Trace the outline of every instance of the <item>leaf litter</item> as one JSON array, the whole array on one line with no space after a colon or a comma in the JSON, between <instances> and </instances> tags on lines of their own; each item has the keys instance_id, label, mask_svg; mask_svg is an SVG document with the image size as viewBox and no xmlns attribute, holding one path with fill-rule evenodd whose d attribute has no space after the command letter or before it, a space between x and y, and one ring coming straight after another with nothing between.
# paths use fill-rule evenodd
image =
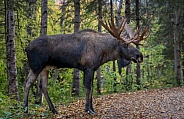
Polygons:
<instances>
[{"instance_id":1,"label":"leaf litter","mask_svg":"<svg viewBox=\"0 0 184 119\"><path fill-rule=\"evenodd\" d=\"M55 115L54 115L50 118L57 119L184 119L184 87L176 87L178 88L157 89L145 90L134 92L123 93L109 94L104 96L96 97L98 98L93 98L93 105L96 113L94 115L90 115L85 112L84 109L85 104L85 100L79 100L68 105L57 105L56 110L57 110L59 114Z\"/></svg>"}]
</instances>

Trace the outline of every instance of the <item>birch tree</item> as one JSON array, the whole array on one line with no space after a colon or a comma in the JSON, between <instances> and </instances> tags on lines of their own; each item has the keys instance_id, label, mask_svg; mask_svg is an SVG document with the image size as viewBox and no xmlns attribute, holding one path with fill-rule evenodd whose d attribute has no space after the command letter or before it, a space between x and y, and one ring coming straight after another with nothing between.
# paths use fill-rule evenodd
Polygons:
<instances>
[{"instance_id":1,"label":"birch tree","mask_svg":"<svg viewBox=\"0 0 184 119\"><path fill-rule=\"evenodd\" d=\"M5 29L6 37L6 53L7 65L7 69L8 85L8 93L10 97L19 100L20 98L18 88L17 72L16 61L15 44L15 28L14 13L14 9L15 7L14 2L16 1L12 0L4 0L4 2L6 9L5 17L6 21Z\"/></svg>"}]
</instances>

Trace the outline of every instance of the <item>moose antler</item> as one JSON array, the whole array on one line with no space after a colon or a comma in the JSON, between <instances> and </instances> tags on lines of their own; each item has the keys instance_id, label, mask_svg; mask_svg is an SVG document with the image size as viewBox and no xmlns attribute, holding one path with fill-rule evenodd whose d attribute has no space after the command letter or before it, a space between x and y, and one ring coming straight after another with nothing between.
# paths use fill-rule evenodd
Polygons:
<instances>
[{"instance_id":1,"label":"moose antler","mask_svg":"<svg viewBox=\"0 0 184 119\"><path fill-rule=\"evenodd\" d=\"M99 19L100 24L113 36L118 39L123 41L128 44L133 43L136 45L142 45L139 42L146 39L148 36L149 38L149 34L145 37L144 37L148 30L148 28L145 28L145 29L141 35L139 37L139 34L140 30L137 30L135 34L134 31L130 26L131 25L126 23L126 19L122 20L119 26L117 27L115 26L114 19L111 19L111 24L108 20L108 24L107 22L104 23L102 19ZM124 28L127 33L129 37L129 39L124 39L126 38L121 37L121 33L123 30Z\"/></svg>"},{"instance_id":2,"label":"moose antler","mask_svg":"<svg viewBox=\"0 0 184 119\"><path fill-rule=\"evenodd\" d=\"M148 28L146 27L141 35L139 35L140 29L136 31L136 32L135 34L133 28L130 27L130 24L125 24L125 28L124 26L126 33L127 31L127 33L129 37L128 43L129 42L130 43L134 43L136 45L141 45L139 42L144 40L149 37L150 34L148 33L149 34L145 37L144 37L147 33L148 32Z\"/></svg>"},{"instance_id":3,"label":"moose antler","mask_svg":"<svg viewBox=\"0 0 184 119\"><path fill-rule=\"evenodd\" d=\"M141 44L139 44L140 41L142 41L146 39L149 37L150 33L149 32L147 36L145 36L148 31L148 28L147 27L144 29L143 33L139 36L139 34L138 34L140 30L138 30L138 33L136 34L137 36L135 40L134 39L132 43L134 43L135 45L141 45ZM145 36L145 37L144 36Z\"/></svg>"},{"instance_id":4,"label":"moose antler","mask_svg":"<svg viewBox=\"0 0 184 119\"><path fill-rule=\"evenodd\" d=\"M130 26L131 25L126 23L124 26L123 26L126 32L123 32L125 33L121 36L125 38L123 39L126 39L126 43L130 44L128 43L134 43L136 45L141 45L143 44L139 44L139 42L144 40L149 37L150 33L146 33L148 32L148 28L146 27L142 33L143 34L139 35L140 29L137 30L135 34L133 27L132 29ZM119 23L123 21L122 18L123 17L117 16L115 17L117 18ZM149 34L146 36L144 35ZM125 37L127 36L130 38Z\"/></svg>"},{"instance_id":5,"label":"moose antler","mask_svg":"<svg viewBox=\"0 0 184 119\"><path fill-rule=\"evenodd\" d=\"M108 25L105 21L105 24L102 19L99 19L99 23L113 36L119 40L121 40L125 42L127 41L123 39L120 35L123 30L126 23L126 19L122 20L122 21L118 27L115 26L114 19L111 19L111 24L108 20Z\"/></svg>"}]
</instances>

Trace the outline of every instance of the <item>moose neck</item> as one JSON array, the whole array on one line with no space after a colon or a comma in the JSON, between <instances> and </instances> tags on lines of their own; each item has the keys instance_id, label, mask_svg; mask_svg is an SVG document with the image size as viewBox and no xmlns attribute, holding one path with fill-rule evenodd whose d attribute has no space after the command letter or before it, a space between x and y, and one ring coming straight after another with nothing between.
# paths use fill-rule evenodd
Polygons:
<instances>
[{"instance_id":1,"label":"moose neck","mask_svg":"<svg viewBox=\"0 0 184 119\"><path fill-rule=\"evenodd\" d=\"M119 58L120 58L119 50L117 49L119 49L119 45L117 41L113 38L108 41L109 42L106 47L108 47L107 53L106 51L103 55L102 65L103 64L109 61L113 61L118 59Z\"/></svg>"}]
</instances>

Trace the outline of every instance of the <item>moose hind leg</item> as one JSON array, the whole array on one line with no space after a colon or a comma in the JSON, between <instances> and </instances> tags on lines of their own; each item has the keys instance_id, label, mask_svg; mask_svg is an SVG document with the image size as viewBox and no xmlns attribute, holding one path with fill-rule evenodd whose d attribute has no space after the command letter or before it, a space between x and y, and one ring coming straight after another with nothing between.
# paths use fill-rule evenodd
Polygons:
<instances>
[{"instance_id":1,"label":"moose hind leg","mask_svg":"<svg viewBox=\"0 0 184 119\"><path fill-rule=\"evenodd\" d=\"M50 109L54 114L58 114L54 107L54 105L52 103L47 90L48 80L48 70L44 69L41 73L40 76L41 80L40 78L40 85L39 85L41 90L45 97L48 103Z\"/></svg>"},{"instance_id":2,"label":"moose hind leg","mask_svg":"<svg viewBox=\"0 0 184 119\"><path fill-rule=\"evenodd\" d=\"M93 85L94 71L90 69L89 69L85 71L84 72L84 84L86 91L86 100L85 111L89 114L94 114L95 113L92 105L92 99Z\"/></svg>"},{"instance_id":3,"label":"moose hind leg","mask_svg":"<svg viewBox=\"0 0 184 119\"><path fill-rule=\"evenodd\" d=\"M37 76L34 72L33 74L33 71L30 69L28 76L25 82L24 83L24 105L25 113L28 113L28 101L29 91L31 87L36 80Z\"/></svg>"}]
</instances>

